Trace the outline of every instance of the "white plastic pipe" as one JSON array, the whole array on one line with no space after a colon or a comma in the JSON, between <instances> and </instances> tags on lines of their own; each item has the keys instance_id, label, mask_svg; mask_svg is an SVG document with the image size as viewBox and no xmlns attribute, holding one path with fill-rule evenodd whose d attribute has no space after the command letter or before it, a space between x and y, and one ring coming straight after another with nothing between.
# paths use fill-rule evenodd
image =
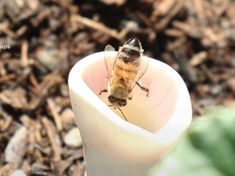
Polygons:
<instances>
[{"instance_id":1,"label":"white plastic pipe","mask_svg":"<svg viewBox=\"0 0 235 176\"><path fill-rule=\"evenodd\" d=\"M133 99L129 101L126 107L122 109L128 121L124 120L119 112L114 112L114 110L108 106L107 95L99 96L100 90L107 88L107 74L104 61L104 51L87 56L74 65L69 75L69 86L71 103L81 135L83 142L87 176L146 176L150 168L157 162L167 153L190 124L192 119L192 113L190 97L188 91L184 82L177 72L167 65L159 61L149 58L149 65L145 74L141 79L141 84L150 89L149 97L145 97L146 93L136 86L133 91ZM117 52L109 52L114 58Z\"/></svg>"}]
</instances>

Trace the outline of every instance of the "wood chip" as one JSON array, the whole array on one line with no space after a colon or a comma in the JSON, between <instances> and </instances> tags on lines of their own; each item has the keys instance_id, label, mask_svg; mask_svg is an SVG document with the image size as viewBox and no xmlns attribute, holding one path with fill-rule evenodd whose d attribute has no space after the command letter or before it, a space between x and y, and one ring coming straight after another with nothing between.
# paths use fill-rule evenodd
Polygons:
<instances>
[{"instance_id":1,"label":"wood chip","mask_svg":"<svg viewBox=\"0 0 235 176\"><path fill-rule=\"evenodd\" d=\"M0 93L0 101L3 101L1 102L9 105L17 109L24 108L27 106L26 93L24 89L20 87L19 87L14 90L15 91L9 90L5 90Z\"/></svg>"},{"instance_id":2,"label":"wood chip","mask_svg":"<svg viewBox=\"0 0 235 176\"><path fill-rule=\"evenodd\" d=\"M175 4L177 0L161 0L163 1L159 1L155 2L154 10L152 16L154 17L152 18L157 18L159 16L163 16L167 15Z\"/></svg>"},{"instance_id":3,"label":"wood chip","mask_svg":"<svg viewBox=\"0 0 235 176\"><path fill-rule=\"evenodd\" d=\"M58 161L61 160L62 151L61 144L58 134L58 131L57 133L56 129L52 123L53 122L50 122L45 116L42 120L42 122L45 128L46 128L47 134L50 140L51 145L54 153L53 159L54 161Z\"/></svg>"},{"instance_id":4,"label":"wood chip","mask_svg":"<svg viewBox=\"0 0 235 176\"><path fill-rule=\"evenodd\" d=\"M102 51L108 43L117 48L125 42L129 37L138 37L142 43L145 55L163 61L178 71L185 81L190 93L194 116L202 114L205 106L218 105L226 106L234 102L235 91L234 84L235 54L234 50L235 36L235 0L139 0L135 1L119 0L97 0L97 4L88 1L58 0L0 0L0 152L0 176L10 176L16 168L4 161L4 156L6 148L22 126L27 127L27 142L26 151L17 169L24 171L27 175L56 176L82 176L84 171L84 165L82 148L76 141L77 132L72 132L76 127L74 115L71 108L67 80L69 71L77 61L92 53Z\"/></svg>"},{"instance_id":5,"label":"wood chip","mask_svg":"<svg viewBox=\"0 0 235 176\"><path fill-rule=\"evenodd\" d=\"M110 5L114 4L119 5L119 6L124 4L126 1L127 0L100 0L103 2L108 5Z\"/></svg>"},{"instance_id":6,"label":"wood chip","mask_svg":"<svg viewBox=\"0 0 235 176\"><path fill-rule=\"evenodd\" d=\"M191 58L190 62L189 62L192 67L194 67L202 63L206 60L207 56L207 53L205 52L201 52L196 54Z\"/></svg>"},{"instance_id":7,"label":"wood chip","mask_svg":"<svg viewBox=\"0 0 235 176\"><path fill-rule=\"evenodd\" d=\"M17 0L7 1L5 0L4 3L6 12L10 18L14 21L12 22L17 23L30 17L38 12L40 3L39 5L39 3L38 0L30 0L32 1L26 0Z\"/></svg>"},{"instance_id":8,"label":"wood chip","mask_svg":"<svg viewBox=\"0 0 235 176\"><path fill-rule=\"evenodd\" d=\"M13 172L13 168L11 164L7 164L2 167L0 167L0 176L9 176L11 172L12 173Z\"/></svg>"}]
</instances>

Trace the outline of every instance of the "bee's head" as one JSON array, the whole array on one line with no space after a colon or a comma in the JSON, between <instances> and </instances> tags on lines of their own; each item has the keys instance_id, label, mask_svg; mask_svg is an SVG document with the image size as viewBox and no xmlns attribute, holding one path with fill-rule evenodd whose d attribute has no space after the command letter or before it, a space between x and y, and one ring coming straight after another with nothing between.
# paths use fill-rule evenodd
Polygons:
<instances>
[{"instance_id":1,"label":"bee's head","mask_svg":"<svg viewBox=\"0 0 235 176\"><path fill-rule=\"evenodd\" d=\"M126 106L127 102L126 99L124 99L116 98L115 96L111 95L107 97L109 98L108 99L111 104L119 106L119 107Z\"/></svg>"}]
</instances>

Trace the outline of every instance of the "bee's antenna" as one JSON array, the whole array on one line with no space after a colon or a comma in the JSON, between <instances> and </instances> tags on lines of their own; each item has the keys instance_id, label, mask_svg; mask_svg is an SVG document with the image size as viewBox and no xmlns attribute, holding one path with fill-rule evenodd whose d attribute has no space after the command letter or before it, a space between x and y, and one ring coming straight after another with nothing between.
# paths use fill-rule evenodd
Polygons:
<instances>
[{"instance_id":1,"label":"bee's antenna","mask_svg":"<svg viewBox=\"0 0 235 176\"><path fill-rule=\"evenodd\" d=\"M121 108L117 106L118 109L121 113L123 117L124 117L126 121L128 121L125 115L121 109L119 109Z\"/></svg>"},{"instance_id":2,"label":"bee's antenna","mask_svg":"<svg viewBox=\"0 0 235 176\"><path fill-rule=\"evenodd\" d=\"M123 117L124 117L126 121L128 121L125 115L121 109L120 107L116 106L115 106L112 104L111 104L107 106L112 107L115 109L117 108L121 113Z\"/></svg>"}]
</instances>

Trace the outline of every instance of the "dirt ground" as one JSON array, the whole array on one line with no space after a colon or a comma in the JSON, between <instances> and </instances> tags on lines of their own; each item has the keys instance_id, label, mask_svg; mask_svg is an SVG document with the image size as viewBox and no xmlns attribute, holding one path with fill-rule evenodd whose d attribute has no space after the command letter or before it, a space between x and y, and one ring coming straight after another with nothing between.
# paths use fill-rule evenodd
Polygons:
<instances>
[{"instance_id":1,"label":"dirt ground","mask_svg":"<svg viewBox=\"0 0 235 176\"><path fill-rule=\"evenodd\" d=\"M118 48L127 38L135 36L141 40L146 55L156 58L170 65L179 72L187 84L192 100L194 116L200 115L206 107L213 105L229 106L234 102L235 96L235 1L231 0L139 0L135 1L119 0L88 0L84 1L66 0L0 0L0 7L0 176L9 176L13 171L15 175L24 173L30 176L83 176L84 168L81 140L77 135L77 129L73 120L73 114L71 110L68 92L67 79L70 68L81 58L97 51L102 51L108 43Z\"/></svg>"}]
</instances>

